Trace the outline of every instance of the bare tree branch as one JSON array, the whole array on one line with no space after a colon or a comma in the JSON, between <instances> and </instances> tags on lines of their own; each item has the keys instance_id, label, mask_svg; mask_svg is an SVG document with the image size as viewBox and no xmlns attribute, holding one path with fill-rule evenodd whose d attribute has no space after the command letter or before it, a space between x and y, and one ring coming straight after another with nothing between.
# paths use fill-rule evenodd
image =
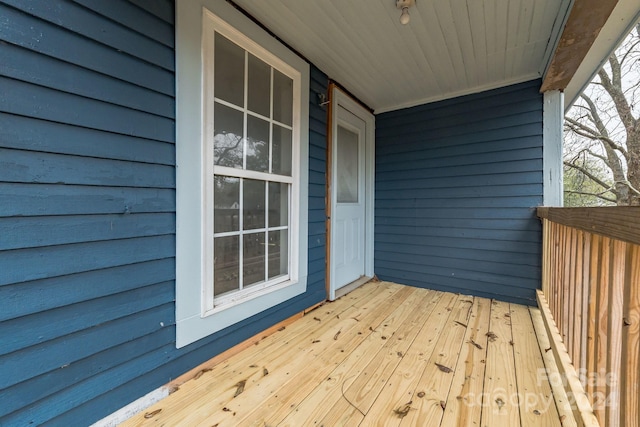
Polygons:
<instances>
[{"instance_id":1,"label":"bare tree branch","mask_svg":"<svg viewBox=\"0 0 640 427\"><path fill-rule=\"evenodd\" d=\"M625 181L616 181L615 184L620 184L624 185L628 187L630 191L638 196L640 196L640 190L634 188L628 180L623 180Z\"/></svg>"},{"instance_id":2,"label":"bare tree branch","mask_svg":"<svg viewBox=\"0 0 640 427\"><path fill-rule=\"evenodd\" d=\"M594 175L587 169L579 165L567 161L563 161L564 165L568 167L572 168L580 172L586 176L594 182L602 187L607 190L611 189L611 185L603 181L599 178Z\"/></svg>"},{"instance_id":3,"label":"bare tree branch","mask_svg":"<svg viewBox=\"0 0 640 427\"><path fill-rule=\"evenodd\" d=\"M569 123L568 127L574 132L579 135L587 138L593 140L598 140L606 143L610 145L612 149L616 150L621 152L626 159L627 157L627 151L620 145L607 136L602 135L592 129L573 119L569 117L565 117L565 121Z\"/></svg>"},{"instance_id":4,"label":"bare tree branch","mask_svg":"<svg viewBox=\"0 0 640 427\"><path fill-rule=\"evenodd\" d=\"M616 199L610 198L603 195L602 196L603 193L598 194L596 193L592 193L584 192L569 190L564 190L565 194L569 194L584 195L596 197L603 200L608 201L606 202L616 203Z\"/></svg>"},{"instance_id":5,"label":"bare tree branch","mask_svg":"<svg viewBox=\"0 0 640 427\"><path fill-rule=\"evenodd\" d=\"M614 105L623 124L628 133L635 129L636 123L632 115L630 107L622 89L620 64L614 52L609 58L609 63L611 66L612 72L612 76L611 80L604 69L602 69L598 72L601 82L613 101Z\"/></svg>"}]
</instances>

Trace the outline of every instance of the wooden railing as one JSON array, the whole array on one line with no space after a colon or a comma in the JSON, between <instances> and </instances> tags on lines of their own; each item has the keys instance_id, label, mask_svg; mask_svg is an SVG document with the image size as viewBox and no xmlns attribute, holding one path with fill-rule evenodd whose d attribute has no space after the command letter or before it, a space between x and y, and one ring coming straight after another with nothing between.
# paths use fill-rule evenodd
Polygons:
<instances>
[{"instance_id":1,"label":"wooden railing","mask_svg":"<svg viewBox=\"0 0 640 427\"><path fill-rule=\"evenodd\" d=\"M543 261L541 307L545 305L556 324L559 334L600 425L609 427L624 426L640 426L640 207L608 207L604 208L538 208L538 216L543 220Z\"/></svg>"}]
</instances>

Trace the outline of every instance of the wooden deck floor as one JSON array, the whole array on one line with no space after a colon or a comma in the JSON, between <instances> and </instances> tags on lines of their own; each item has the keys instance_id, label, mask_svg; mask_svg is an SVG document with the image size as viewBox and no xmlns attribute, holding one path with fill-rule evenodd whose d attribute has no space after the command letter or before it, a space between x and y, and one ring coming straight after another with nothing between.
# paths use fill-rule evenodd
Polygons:
<instances>
[{"instance_id":1,"label":"wooden deck floor","mask_svg":"<svg viewBox=\"0 0 640 427\"><path fill-rule=\"evenodd\" d=\"M554 426L569 425L571 414L564 414L557 404L544 371L545 352L540 350L533 325L540 320L537 309L480 298L419 289L385 282L367 284L336 301L322 306L249 348L188 381L168 397L129 420L125 426L359 426L380 425L421 426Z\"/></svg>"}]
</instances>

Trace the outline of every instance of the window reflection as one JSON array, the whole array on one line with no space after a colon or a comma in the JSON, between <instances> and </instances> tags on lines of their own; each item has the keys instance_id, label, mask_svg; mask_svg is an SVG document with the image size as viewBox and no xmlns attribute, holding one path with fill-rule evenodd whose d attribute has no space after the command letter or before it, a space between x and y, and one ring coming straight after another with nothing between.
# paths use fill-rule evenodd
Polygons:
<instances>
[{"instance_id":1,"label":"window reflection","mask_svg":"<svg viewBox=\"0 0 640 427\"><path fill-rule=\"evenodd\" d=\"M239 217L240 201L239 197L240 183L240 178L221 176L214 176L214 233L235 231L239 231Z\"/></svg>"},{"instance_id":2,"label":"window reflection","mask_svg":"<svg viewBox=\"0 0 640 427\"><path fill-rule=\"evenodd\" d=\"M214 111L214 117L215 121L214 132L214 164L228 167L239 168L243 168L243 113L239 111L215 102Z\"/></svg>"}]
</instances>

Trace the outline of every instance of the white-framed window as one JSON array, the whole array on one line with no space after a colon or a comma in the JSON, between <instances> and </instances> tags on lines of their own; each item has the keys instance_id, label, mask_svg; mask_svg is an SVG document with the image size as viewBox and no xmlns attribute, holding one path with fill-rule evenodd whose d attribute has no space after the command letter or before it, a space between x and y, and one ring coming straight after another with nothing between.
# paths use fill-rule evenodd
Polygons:
<instances>
[{"instance_id":1,"label":"white-framed window","mask_svg":"<svg viewBox=\"0 0 640 427\"><path fill-rule=\"evenodd\" d=\"M177 125L176 166L176 310L177 346L181 347L250 317L306 291L307 249L308 117L309 69L308 64L227 3L219 0L178 0L176 8L176 121Z\"/></svg>"}]
</instances>

